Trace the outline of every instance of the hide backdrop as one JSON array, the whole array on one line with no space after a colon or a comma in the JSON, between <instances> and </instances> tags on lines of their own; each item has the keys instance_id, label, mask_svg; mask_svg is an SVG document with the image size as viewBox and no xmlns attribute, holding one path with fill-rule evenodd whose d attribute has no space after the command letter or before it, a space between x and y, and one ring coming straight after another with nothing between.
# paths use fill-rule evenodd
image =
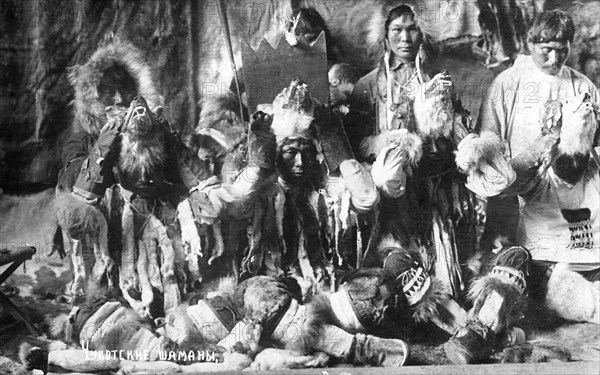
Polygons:
<instances>
[{"instance_id":1,"label":"hide backdrop","mask_svg":"<svg viewBox=\"0 0 600 375\"><path fill-rule=\"evenodd\" d=\"M1 0L0 5L0 183L5 192L25 192L53 186L58 172L61 146L67 136L77 130L72 122L70 103L74 94L67 81L68 67L86 62L101 39L110 33L129 40L142 49L152 66L157 84L165 100L169 117L181 133L192 131L204 98L221 93L229 87L233 74L227 51L227 43L220 20L217 0L160 0L155 1L111 0ZM458 51L466 55L458 58L454 51L446 56L448 69L459 84L459 92L467 98L462 100L476 115L483 90L496 73L484 67L481 60L470 54L471 46L483 40L484 36L497 38L500 52L511 58L521 50L524 30L533 15L542 9L560 7L572 13L578 28L570 65L585 73L598 85L600 81L599 63L600 45L600 4L596 1L563 2L559 1L473 0L448 1L444 0L411 1L429 24L428 31L443 49ZM379 25L387 10L401 1L366 0L360 1L225 0L236 65L241 66L240 40L245 39L255 48L263 36L273 45L282 36L279 21L284 20L300 7L312 7L320 13L331 33L330 48L335 48L337 59L354 65L365 73L375 67L381 46L368 41L371 24Z\"/></svg>"}]
</instances>

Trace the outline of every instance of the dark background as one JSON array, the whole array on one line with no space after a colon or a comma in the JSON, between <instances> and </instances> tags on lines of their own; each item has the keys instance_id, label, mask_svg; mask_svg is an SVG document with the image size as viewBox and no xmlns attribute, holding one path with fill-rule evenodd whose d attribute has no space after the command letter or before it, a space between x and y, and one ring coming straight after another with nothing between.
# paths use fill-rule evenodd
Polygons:
<instances>
[{"instance_id":1,"label":"dark background","mask_svg":"<svg viewBox=\"0 0 600 375\"><path fill-rule=\"evenodd\" d=\"M216 0L138 0L0 0L0 186L5 193L24 193L43 190L54 185L60 164L59 158L62 141L74 130L69 103L74 96L66 77L67 67L86 62L106 33L111 33L129 40L142 49L151 65L159 88L166 101L168 113L173 124L184 133L193 130L203 99L210 95L217 95L228 87L233 75L220 22ZM478 41L486 31L498 34L505 53L512 57L521 50L522 33L532 15L541 10L559 7L570 12L576 22L577 34L569 65L583 72L600 86L600 1L516 1L512 0L451 2L437 1L407 1L427 11L433 22L432 33L440 46L469 46ZM376 66L377 46L369 46L365 39L370 20L378 12L385 14L387 9L400 1L327 1L227 0L226 5L237 64L241 65L239 41L245 38L254 48L264 35L272 44L280 36L277 17L284 17L297 7L313 6L323 16L331 32L340 60L351 63L366 72ZM481 76L469 76L470 67L458 76L463 80L472 77L470 85L485 85L498 71L484 71L479 63L476 68ZM482 24L479 16L484 8L493 11L499 23L495 31L489 19ZM471 92L471 107L478 107L481 90ZM452 2L463 11L459 14L452 13ZM454 61L457 66L464 64L461 56Z\"/></svg>"}]
</instances>

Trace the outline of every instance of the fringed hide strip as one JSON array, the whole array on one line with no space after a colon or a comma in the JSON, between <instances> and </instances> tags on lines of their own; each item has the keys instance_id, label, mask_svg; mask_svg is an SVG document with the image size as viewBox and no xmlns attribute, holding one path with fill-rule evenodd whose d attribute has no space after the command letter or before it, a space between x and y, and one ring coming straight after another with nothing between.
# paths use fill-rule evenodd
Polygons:
<instances>
[{"instance_id":1,"label":"fringed hide strip","mask_svg":"<svg viewBox=\"0 0 600 375\"><path fill-rule=\"evenodd\" d=\"M178 287L175 269L175 253L169 237L168 237L166 228L160 220L156 216L151 215L147 226L144 231L144 237L148 236L152 236L154 241L157 241L160 250L161 258L160 276L162 276L162 285L158 289L164 291L164 307L165 311L177 306L181 303L181 295ZM158 261L154 264L158 267Z\"/></svg>"},{"instance_id":2,"label":"fringed hide strip","mask_svg":"<svg viewBox=\"0 0 600 375\"><path fill-rule=\"evenodd\" d=\"M186 199L179 204L177 209L179 222L181 227L181 236L186 260L192 283L196 281L200 282L202 278L198 261L198 257L203 257L201 239L198 233L189 201Z\"/></svg>"}]
</instances>

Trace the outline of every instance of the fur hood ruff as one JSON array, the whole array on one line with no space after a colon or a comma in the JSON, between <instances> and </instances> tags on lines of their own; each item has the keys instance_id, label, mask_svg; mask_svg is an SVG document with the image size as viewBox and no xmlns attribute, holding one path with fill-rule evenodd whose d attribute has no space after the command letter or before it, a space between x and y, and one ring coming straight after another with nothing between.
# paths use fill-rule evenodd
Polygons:
<instances>
[{"instance_id":1,"label":"fur hood ruff","mask_svg":"<svg viewBox=\"0 0 600 375\"><path fill-rule=\"evenodd\" d=\"M97 137L102 127L106 122L105 105L99 101L98 86L103 73L109 67L118 65L124 68L132 77L137 84L138 94L145 98L150 109L154 110L158 105L163 105L164 99L159 95L154 83L149 64L147 63L141 50L130 43L115 38L102 43L87 62L83 65L78 65L71 67L68 76L69 80L75 91L73 103L76 125L76 131L83 130Z\"/></svg>"}]
</instances>

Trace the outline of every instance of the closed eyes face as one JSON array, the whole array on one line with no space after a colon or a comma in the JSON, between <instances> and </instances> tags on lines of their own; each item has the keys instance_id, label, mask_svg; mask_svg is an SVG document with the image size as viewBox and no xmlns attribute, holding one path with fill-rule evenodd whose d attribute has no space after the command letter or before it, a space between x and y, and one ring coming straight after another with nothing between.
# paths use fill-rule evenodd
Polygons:
<instances>
[{"instance_id":1,"label":"closed eyes face","mask_svg":"<svg viewBox=\"0 0 600 375\"><path fill-rule=\"evenodd\" d=\"M531 52L532 60L539 70L546 74L555 75L559 73L562 67L568 59L570 51L570 41L563 42L555 41L550 42L542 43L533 43L532 45Z\"/></svg>"}]
</instances>

